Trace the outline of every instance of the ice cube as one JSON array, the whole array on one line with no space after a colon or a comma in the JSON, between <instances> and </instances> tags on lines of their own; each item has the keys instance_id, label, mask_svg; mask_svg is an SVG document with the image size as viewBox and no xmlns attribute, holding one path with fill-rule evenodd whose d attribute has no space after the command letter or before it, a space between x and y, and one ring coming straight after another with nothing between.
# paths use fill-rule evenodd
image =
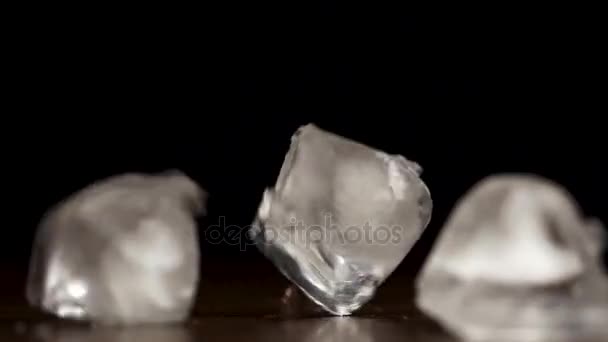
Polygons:
<instances>
[{"instance_id":1,"label":"ice cube","mask_svg":"<svg viewBox=\"0 0 608 342\"><path fill-rule=\"evenodd\" d=\"M104 324L131 324L176 322L187 318L194 299L199 276L199 251L195 217L205 211L206 193L186 175L177 170L153 174L126 174L114 176L95 183L73 194L49 210L41 221L35 237L27 282L26 296L30 304L52 314L63 318L92 321Z\"/></svg>"},{"instance_id":2,"label":"ice cube","mask_svg":"<svg viewBox=\"0 0 608 342\"><path fill-rule=\"evenodd\" d=\"M601 261L602 230L595 220L585 218L571 194L566 189L550 180L531 174L501 174L488 177L477 184L459 200L443 228L417 280L417 305L455 334L467 340L551 341L570 340L608 336L608 280Z\"/></svg>"},{"instance_id":3,"label":"ice cube","mask_svg":"<svg viewBox=\"0 0 608 342\"><path fill-rule=\"evenodd\" d=\"M298 129L292 138L292 142L274 188L266 189L250 234L260 249L278 268L284 275L294 283L313 301L330 313L337 315L349 315L372 298L377 288L395 269L408 253L429 223L432 207L430 192L420 177L421 167L416 163L398 155L391 155L309 124Z\"/></svg>"}]
</instances>

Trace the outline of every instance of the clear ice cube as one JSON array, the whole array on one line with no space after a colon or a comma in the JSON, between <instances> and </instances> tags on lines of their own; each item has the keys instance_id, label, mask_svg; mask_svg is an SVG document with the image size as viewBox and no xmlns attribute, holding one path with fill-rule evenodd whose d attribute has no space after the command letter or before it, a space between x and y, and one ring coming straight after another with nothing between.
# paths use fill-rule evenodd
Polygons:
<instances>
[{"instance_id":1,"label":"clear ice cube","mask_svg":"<svg viewBox=\"0 0 608 342\"><path fill-rule=\"evenodd\" d=\"M294 283L313 301L330 313L337 315L349 315L372 298L378 286L393 272L413 246L429 223L432 207L430 192L420 177L421 167L416 163L398 155L391 155L321 129L315 125L311 124L299 128L292 138L292 142L274 188L265 191L250 233L259 248L278 268L283 274Z\"/></svg>"},{"instance_id":2,"label":"clear ice cube","mask_svg":"<svg viewBox=\"0 0 608 342\"><path fill-rule=\"evenodd\" d=\"M441 232L417 280L417 303L420 308L455 334L467 340L478 341L569 341L608 336L608 279L601 260L602 228L596 220L584 217L573 197L562 186L539 176L523 174L502 174L488 177L477 184L459 200Z\"/></svg>"},{"instance_id":3,"label":"clear ice cube","mask_svg":"<svg viewBox=\"0 0 608 342\"><path fill-rule=\"evenodd\" d=\"M85 320L106 324L160 323L181 321L188 316L196 293L199 274L199 252L195 217L205 211L206 192L180 171L173 170L156 174L123 174L97 182L77 192L48 210L39 226L34 240L27 283L26 296L30 304L46 312L66 319Z\"/></svg>"}]
</instances>

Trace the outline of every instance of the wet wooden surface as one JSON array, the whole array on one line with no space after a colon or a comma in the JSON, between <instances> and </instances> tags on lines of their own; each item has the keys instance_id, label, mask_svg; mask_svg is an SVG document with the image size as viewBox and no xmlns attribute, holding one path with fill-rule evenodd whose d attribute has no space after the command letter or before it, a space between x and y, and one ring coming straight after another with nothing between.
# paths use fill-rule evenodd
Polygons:
<instances>
[{"instance_id":1,"label":"wet wooden surface","mask_svg":"<svg viewBox=\"0 0 608 342\"><path fill-rule=\"evenodd\" d=\"M417 309L414 304L413 277L407 272L397 272L379 289L375 298L351 317L333 317L326 314L311 302L268 264L256 262L225 262L204 266L196 307L190 320L179 325L134 327L120 329L96 327L85 324L67 322L43 315L26 305L23 295L23 274L21 269L4 268L4 282L0 306L0 341L86 342L137 341L157 342L164 341L184 342L205 341L249 341L340 342L409 341L445 342L458 341Z\"/></svg>"},{"instance_id":2,"label":"wet wooden surface","mask_svg":"<svg viewBox=\"0 0 608 342\"><path fill-rule=\"evenodd\" d=\"M97 341L101 342L118 341L146 341L150 342L171 341L178 342L211 341L303 341L311 342L367 341L453 341L447 337L435 333L413 321L376 318L361 318L357 317L339 318L315 318L288 320L278 320L250 317L211 317L200 319L182 326L160 327L143 327L124 329L109 329L105 328L73 327L51 323L41 323L33 325L2 326L2 341L50 341L73 342Z\"/></svg>"},{"instance_id":3,"label":"wet wooden surface","mask_svg":"<svg viewBox=\"0 0 608 342\"><path fill-rule=\"evenodd\" d=\"M185 342L198 341L361 341L369 342L376 341L455 341L433 322L423 316L412 304L413 297L411 278L405 275L397 274L382 286L374 299L354 315L349 317L330 317L311 302L268 264L257 262L225 262L203 267L204 276L200 285L197 305L190 320L181 325L135 327L118 329L95 327L85 324L62 321L42 314L27 305L23 296L24 269L4 268L5 280L0 305L0 342L19 341L74 342L146 341L150 342L165 341Z\"/></svg>"}]
</instances>

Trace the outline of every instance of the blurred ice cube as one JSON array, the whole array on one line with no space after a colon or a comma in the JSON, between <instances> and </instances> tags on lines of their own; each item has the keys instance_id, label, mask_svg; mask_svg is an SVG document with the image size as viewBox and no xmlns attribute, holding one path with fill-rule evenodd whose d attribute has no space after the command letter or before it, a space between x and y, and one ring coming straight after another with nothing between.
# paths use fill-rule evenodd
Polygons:
<instances>
[{"instance_id":1,"label":"blurred ice cube","mask_svg":"<svg viewBox=\"0 0 608 342\"><path fill-rule=\"evenodd\" d=\"M597 221L584 218L573 197L563 188L549 180L533 175L502 174L488 177L477 184L459 201L447 221L417 281L417 302L420 308L456 334L468 340L551 341L579 339L608 336L608 280L601 261L602 230Z\"/></svg>"},{"instance_id":2,"label":"blurred ice cube","mask_svg":"<svg viewBox=\"0 0 608 342\"><path fill-rule=\"evenodd\" d=\"M27 283L27 298L30 304L59 317L78 320L87 320L107 324L130 324L176 322L186 318L193 303L199 276L199 255L195 216L203 213L207 194L188 177L179 171L168 171L157 174L126 174L112 177L95 183L70 196L47 212L40 225L35 238Z\"/></svg>"}]
</instances>

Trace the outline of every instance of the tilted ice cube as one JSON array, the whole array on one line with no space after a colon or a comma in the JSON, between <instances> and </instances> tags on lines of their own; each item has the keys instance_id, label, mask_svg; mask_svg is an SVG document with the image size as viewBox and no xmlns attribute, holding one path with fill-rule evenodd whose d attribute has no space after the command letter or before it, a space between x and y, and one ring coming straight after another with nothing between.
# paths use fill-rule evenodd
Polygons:
<instances>
[{"instance_id":1,"label":"tilted ice cube","mask_svg":"<svg viewBox=\"0 0 608 342\"><path fill-rule=\"evenodd\" d=\"M562 187L549 180L533 175L503 174L489 177L475 185L455 206L417 280L417 303L420 308L456 334L468 340L558 341L608 336L608 280L601 261L602 228L597 221L585 218L571 195Z\"/></svg>"},{"instance_id":2,"label":"tilted ice cube","mask_svg":"<svg viewBox=\"0 0 608 342\"><path fill-rule=\"evenodd\" d=\"M398 155L390 155L321 129L310 124L300 128L294 135L275 187L265 191L251 234L261 250L275 265L311 299L329 312L338 315L348 315L372 298L376 289L397 267L418 239L430 220L432 203L429 191L419 176L422 169L418 164Z\"/></svg>"},{"instance_id":3,"label":"tilted ice cube","mask_svg":"<svg viewBox=\"0 0 608 342\"><path fill-rule=\"evenodd\" d=\"M93 321L105 324L130 324L175 322L187 318L196 293L199 274L199 252L195 216L205 211L206 193L187 176L176 170L155 174L126 174L112 177L91 185L69 197L49 210L40 224L34 241L26 292L30 304L59 317Z\"/></svg>"}]
</instances>

